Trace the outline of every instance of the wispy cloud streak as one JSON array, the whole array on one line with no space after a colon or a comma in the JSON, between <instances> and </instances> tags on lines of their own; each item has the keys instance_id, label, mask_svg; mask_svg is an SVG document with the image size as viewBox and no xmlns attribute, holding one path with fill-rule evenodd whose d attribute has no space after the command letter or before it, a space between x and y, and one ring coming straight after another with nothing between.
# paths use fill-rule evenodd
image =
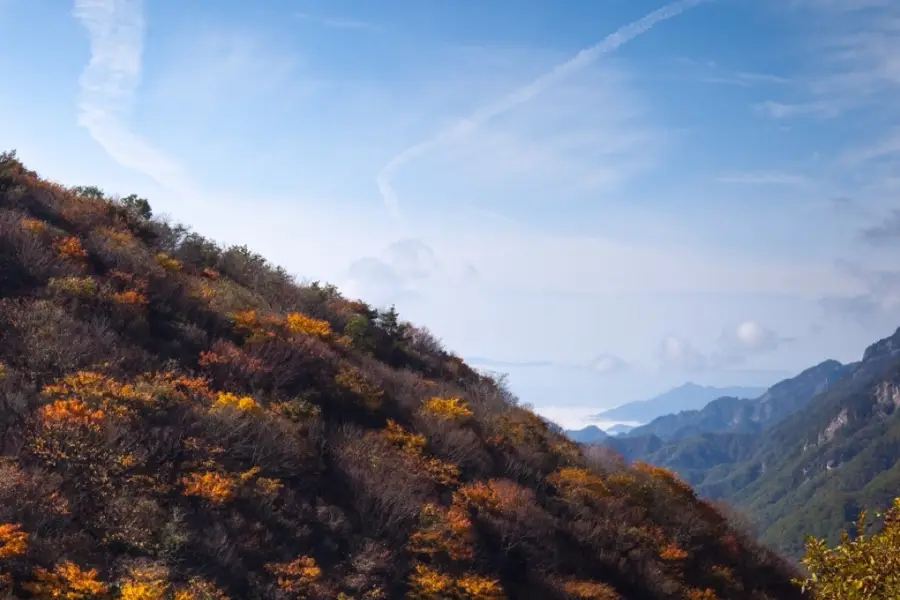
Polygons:
<instances>
[{"instance_id":1,"label":"wispy cloud streak","mask_svg":"<svg viewBox=\"0 0 900 600\"><path fill-rule=\"evenodd\" d=\"M133 106L135 92L140 82L144 24L142 0L75 0L74 15L87 31L90 43L91 57L79 80L80 92L77 105L78 121L115 161L126 167L144 173L162 185L184 194L190 193L191 187L176 163L129 130L123 122Z\"/></svg>"},{"instance_id":2,"label":"wispy cloud streak","mask_svg":"<svg viewBox=\"0 0 900 600\"><path fill-rule=\"evenodd\" d=\"M648 14L642 18L626 25L609 35L596 45L583 49L572 58L497 101L482 108L436 135L406 149L392 158L377 174L376 181L386 206L391 213L398 216L400 212L399 200L392 185L393 178L398 170L414 159L452 140L470 133L492 119L530 100L555 83L574 73L583 69L605 54L613 51L647 31L660 22L670 19L695 6L712 0L679 0Z\"/></svg>"},{"instance_id":3,"label":"wispy cloud streak","mask_svg":"<svg viewBox=\"0 0 900 600\"><path fill-rule=\"evenodd\" d=\"M317 21L322 25L333 28L344 29L378 31L382 29L380 26L364 21L340 18L319 17L306 13L296 13L296 17L300 19Z\"/></svg>"}]
</instances>

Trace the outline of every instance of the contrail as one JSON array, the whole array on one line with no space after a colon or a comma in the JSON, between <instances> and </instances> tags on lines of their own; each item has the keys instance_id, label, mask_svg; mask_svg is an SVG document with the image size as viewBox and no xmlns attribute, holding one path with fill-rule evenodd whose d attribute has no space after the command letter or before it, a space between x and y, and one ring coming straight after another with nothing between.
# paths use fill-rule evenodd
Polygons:
<instances>
[{"instance_id":1,"label":"contrail","mask_svg":"<svg viewBox=\"0 0 900 600\"><path fill-rule=\"evenodd\" d=\"M145 174L160 184L184 195L196 195L196 191L173 160L127 128L123 122L132 106L141 75L144 25L142 0L74 0L74 16L88 33L91 57L79 80L80 92L78 99L78 122L106 152L114 160L121 165Z\"/></svg>"},{"instance_id":2,"label":"contrail","mask_svg":"<svg viewBox=\"0 0 900 600\"><path fill-rule=\"evenodd\" d=\"M451 127L426 140L412 146L393 157L377 174L376 181L388 210L395 216L399 216L399 201L391 185L391 181L396 171L415 158L448 141L471 132L491 119L531 99L562 78L585 67L602 55L611 52L652 28L656 24L674 17L695 6L711 0L680 0L660 8L637 20L622 27L595 45L582 50L569 60L492 104L483 107Z\"/></svg>"}]
</instances>

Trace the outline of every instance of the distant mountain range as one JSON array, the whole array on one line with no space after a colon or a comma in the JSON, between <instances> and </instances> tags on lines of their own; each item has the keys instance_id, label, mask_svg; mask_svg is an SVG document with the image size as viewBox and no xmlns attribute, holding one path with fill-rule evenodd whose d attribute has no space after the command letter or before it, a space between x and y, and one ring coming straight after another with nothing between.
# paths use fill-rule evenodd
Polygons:
<instances>
[{"instance_id":1,"label":"distant mountain range","mask_svg":"<svg viewBox=\"0 0 900 600\"><path fill-rule=\"evenodd\" d=\"M869 346L860 361L845 365L828 360L778 384L756 399L718 398L700 410L665 416L622 436L604 438L601 442L614 448L630 460L638 459L674 470L706 498L723 498L747 511L756 521L762 540L795 557L801 555L804 535L828 536L835 542L841 529L852 528L858 512L862 507L886 508L900 487L900 328L893 335Z\"/></svg>"},{"instance_id":2,"label":"distant mountain range","mask_svg":"<svg viewBox=\"0 0 900 600\"><path fill-rule=\"evenodd\" d=\"M779 421L801 408L814 396L826 390L831 383L840 378L846 367L837 361L829 360L806 370L796 377L780 382L752 399L736 397L731 395L715 399L699 410L689 410L659 417L644 425L631 430L628 436L655 435L664 440L678 439L710 432L754 433L760 431L768 425Z\"/></svg>"},{"instance_id":3,"label":"distant mountain range","mask_svg":"<svg viewBox=\"0 0 900 600\"><path fill-rule=\"evenodd\" d=\"M704 386L689 382L652 398L628 403L595 415L590 419L596 421L635 421L641 423L646 423L658 417L687 410L699 410L712 400L722 397L755 398L766 392L766 387L722 387Z\"/></svg>"},{"instance_id":4,"label":"distant mountain range","mask_svg":"<svg viewBox=\"0 0 900 600\"><path fill-rule=\"evenodd\" d=\"M595 425L590 425L580 430L566 430L566 434L572 439L577 442L584 443L598 443L611 436Z\"/></svg>"},{"instance_id":5,"label":"distant mountain range","mask_svg":"<svg viewBox=\"0 0 900 600\"><path fill-rule=\"evenodd\" d=\"M596 443L612 436L620 436L627 435L634 427L622 424L616 424L604 430L595 425L591 425L579 430L567 430L565 433L572 439L578 442L585 443Z\"/></svg>"}]
</instances>

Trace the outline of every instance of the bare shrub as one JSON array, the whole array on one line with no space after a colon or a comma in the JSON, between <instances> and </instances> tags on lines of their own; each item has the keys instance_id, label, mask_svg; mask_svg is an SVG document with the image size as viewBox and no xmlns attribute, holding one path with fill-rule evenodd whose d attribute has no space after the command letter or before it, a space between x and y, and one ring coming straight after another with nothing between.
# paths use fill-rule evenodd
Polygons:
<instances>
[{"instance_id":1,"label":"bare shrub","mask_svg":"<svg viewBox=\"0 0 900 600\"><path fill-rule=\"evenodd\" d=\"M340 430L330 444L338 465L347 480L353 504L358 514L364 517L366 530L376 536L388 535L402 536L416 520L422 503L432 490L432 486L425 475L408 470L404 462L387 443L374 433L364 433L356 427L345 425Z\"/></svg>"}]
</instances>

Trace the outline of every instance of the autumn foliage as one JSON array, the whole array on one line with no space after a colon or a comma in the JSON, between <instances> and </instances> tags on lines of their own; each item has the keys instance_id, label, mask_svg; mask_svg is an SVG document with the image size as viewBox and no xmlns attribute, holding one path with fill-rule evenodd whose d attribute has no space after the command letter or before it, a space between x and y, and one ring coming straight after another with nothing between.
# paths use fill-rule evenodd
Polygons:
<instances>
[{"instance_id":1,"label":"autumn foliage","mask_svg":"<svg viewBox=\"0 0 900 600\"><path fill-rule=\"evenodd\" d=\"M343 297L333 285L301 283L244 246L225 248L180 226L153 218L149 204L141 198L110 199L98 188L71 189L43 180L8 153L0 155L0 594L26 598L121 598L129 600L224 600L228 598L439 599L803 598L796 571L737 530L672 474L653 467L599 459L517 401L500 379L479 374L427 332L401 320L393 307L380 309Z\"/></svg>"}]
</instances>

